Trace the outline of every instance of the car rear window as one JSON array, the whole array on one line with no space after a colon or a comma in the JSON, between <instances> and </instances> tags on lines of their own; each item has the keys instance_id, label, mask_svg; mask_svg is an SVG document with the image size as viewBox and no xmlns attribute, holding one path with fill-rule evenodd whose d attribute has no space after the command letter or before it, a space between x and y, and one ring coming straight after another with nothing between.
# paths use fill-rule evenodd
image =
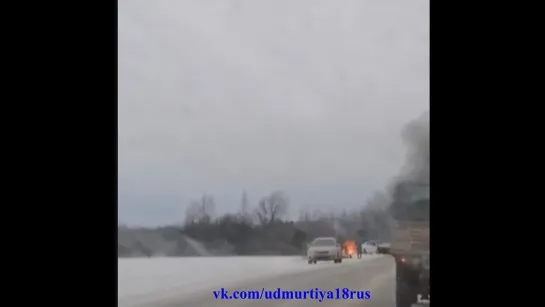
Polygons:
<instances>
[{"instance_id":1,"label":"car rear window","mask_svg":"<svg viewBox=\"0 0 545 307\"><path fill-rule=\"evenodd\" d=\"M316 239L312 244L312 246L334 246L336 245L336 241L333 239Z\"/></svg>"}]
</instances>

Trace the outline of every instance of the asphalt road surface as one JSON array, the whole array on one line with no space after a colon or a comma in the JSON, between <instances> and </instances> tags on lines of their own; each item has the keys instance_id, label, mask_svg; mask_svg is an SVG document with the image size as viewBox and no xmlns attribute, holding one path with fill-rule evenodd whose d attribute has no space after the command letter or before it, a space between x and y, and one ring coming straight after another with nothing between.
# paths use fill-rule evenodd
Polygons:
<instances>
[{"instance_id":1,"label":"asphalt road surface","mask_svg":"<svg viewBox=\"0 0 545 307\"><path fill-rule=\"evenodd\" d=\"M338 288L346 288L357 291L370 291L370 299L358 300L359 299L347 300L337 299L329 300L325 299L321 302L316 299L296 300L226 300L216 299L211 291L196 294L179 301L165 302L157 307L255 307L290 307L295 306L308 307L312 306L337 307L342 306L395 307L395 278L394 261L389 255L364 261L355 259L345 259L342 264L330 265L318 270L289 274L273 278L259 280L258 279L238 285L226 285L225 289L230 292L238 290L275 290L280 287L282 291L289 290L308 290L317 288L321 290L334 290ZM303 262L301 265L310 265ZM214 289L220 292L221 289Z\"/></svg>"}]
</instances>

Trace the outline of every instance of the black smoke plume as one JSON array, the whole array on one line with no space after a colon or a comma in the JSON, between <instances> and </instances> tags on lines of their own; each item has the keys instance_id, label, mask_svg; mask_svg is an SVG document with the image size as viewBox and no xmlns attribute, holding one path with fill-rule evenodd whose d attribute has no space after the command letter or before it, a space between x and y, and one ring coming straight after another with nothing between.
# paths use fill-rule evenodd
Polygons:
<instances>
[{"instance_id":1,"label":"black smoke plume","mask_svg":"<svg viewBox=\"0 0 545 307\"><path fill-rule=\"evenodd\" d=\"M392 190L392 202L390 209L392 216L398 220L429 220L430 196L430 125L429 112L425 112L422 116L408 124L402 132L402 137L404 142L407 147L407 153L405 163L400 175L395 181Z\"/></svg>"}]
</instances>

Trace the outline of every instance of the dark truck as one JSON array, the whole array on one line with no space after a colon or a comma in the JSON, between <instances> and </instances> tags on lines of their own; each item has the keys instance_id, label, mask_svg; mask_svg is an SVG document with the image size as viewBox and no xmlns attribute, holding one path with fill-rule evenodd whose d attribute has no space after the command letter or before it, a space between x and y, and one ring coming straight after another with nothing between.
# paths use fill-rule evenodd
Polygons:
<instances>
[{"instance_id":1,"label":"dark truck","mask_svg":"<svg viewBox=\"0 0 545 307\"><path fill-rule=\"evenodd\" d=\"M430 295L429 280L430 276L429 223L429 184L405 182L397 185L394 191L394 201L390 209L394 220L391 227L391 239L389 253L394 257L396 266L396 307L407 307L425 305L430 305Z\"/></svg>"}]
</instances>

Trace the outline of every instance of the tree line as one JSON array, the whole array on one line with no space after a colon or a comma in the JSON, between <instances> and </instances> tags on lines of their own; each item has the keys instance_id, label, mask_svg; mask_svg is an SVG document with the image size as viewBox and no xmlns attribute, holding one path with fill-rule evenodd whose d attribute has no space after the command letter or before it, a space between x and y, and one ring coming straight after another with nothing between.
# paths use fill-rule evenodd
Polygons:
<instances>
[{"instance_id":1,"label":"tree line","mask_svg":"<svg viewBox=\"0 0 545 307\"><path fill-rule=\"evenodd\" d=\"M287 220L290 204L288 196L281 191L275 191L263 197L253 206L249 203L246 193L242 194L239 212L215 216L215 204L213 196L206 194L199 199L191 202L186 211L185 220L181 230L184 234L211 246L228 246L232 248L234 254L243 255L268 254L300 254L306 250L306 246L312 239L322 236L336 236L339 240L348 239L377 239L388 240L388 216L387 209L390 199L383 193L377 193L371 198L363 209L324 212L310 209L301 209L297 218L293 220Z\"/></svg>"}]
</instances>

